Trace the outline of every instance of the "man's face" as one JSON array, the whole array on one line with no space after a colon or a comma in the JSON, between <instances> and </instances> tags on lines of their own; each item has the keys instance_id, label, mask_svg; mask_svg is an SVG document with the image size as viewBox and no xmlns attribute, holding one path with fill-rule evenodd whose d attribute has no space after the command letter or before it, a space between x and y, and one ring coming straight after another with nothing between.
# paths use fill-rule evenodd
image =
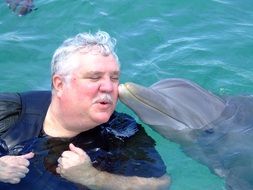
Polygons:
<instances>
[{"instance_id":1,"label":"man's face","mask_svg":"<svg viewBox=\"0 0 253 190\"><path fill-rule=\"evenodd\" d=\"M68 116L65 119L69 118L76 126L78 128L86 130L108 121L116 106L117 101L118 97L119 73L119 66L116 60L112 55L106 56L99 54L91 54L76 54L71 60L72 63L74 61L79 62L80 66L77 70L75 70L71 76L69 83L63 83L63 89L61 97L62 110L63 108L66 116Z\"/></svg>"}]
</instances>

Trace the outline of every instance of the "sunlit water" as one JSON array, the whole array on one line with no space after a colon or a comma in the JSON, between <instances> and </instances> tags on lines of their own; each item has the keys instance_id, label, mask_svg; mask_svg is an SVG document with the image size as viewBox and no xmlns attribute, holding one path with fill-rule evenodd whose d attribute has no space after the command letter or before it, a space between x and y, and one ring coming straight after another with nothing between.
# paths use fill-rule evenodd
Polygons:
<instances>
[{"instance_id":1,"label":"sunlit water","mask_svg":"<svg viewBox=\"0 0 253 190\"><path fill-rule=\"evenodd\" d=\"M0 5L0 91L22 91L38 89L50 89L50 62L53 52L63 40L80 32L87 31L95 32L100 29L108 32L118 40L117 50L120 60L122 69L121 82L132 81L148 86L157 81L164 78L177 77L193 80L205 88L219 95L230 95L253 94L253 0L195 0L191 1L183 0L161 0L153 1L149 0L143 1L123 0L119 1L113 0L98 1L78 0L34 0L37 10L23 17L19 17L10 11L3 0ZM225 189L223 180L211 173L206 166L201 165L184 154L178 145L164 139L146 126L147 131L157 142L157 147L167 165L167 170L172 178L171 190L221 190ZM137 118L131 111L119 103L118 110L130 113Z\"/></svg>"}]
</instances>

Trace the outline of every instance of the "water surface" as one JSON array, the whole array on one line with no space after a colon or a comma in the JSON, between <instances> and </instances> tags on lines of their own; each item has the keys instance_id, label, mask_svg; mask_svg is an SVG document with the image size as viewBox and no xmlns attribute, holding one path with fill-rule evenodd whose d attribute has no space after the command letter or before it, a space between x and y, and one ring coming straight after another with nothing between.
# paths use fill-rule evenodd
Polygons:
<instances>
[{"instance_id":1,"label":"water surface","mask_svg":"<svg viewBox=\"0 0 253 190\"><path fill-rule=\"evenodd\" d=\"M232 95L253 94L253 0L194 0L190 1L182 0L161 0L153 1L149 0L143 1L123 0L119 1L113 0L98 1L84 0L34 0L37 10L25 16L21 17L10 11L3 0L0 4L0 91L21 91L43 89L50 89L50 60L55 49L63 40L80 32L89 31L105 30L118 40L117 52L120 58L122 70L121 82L133 81L147 86L163 78L178 77L193 80L205 88L219 95ZM157 147L168 167L168 172L172 177L172 183L171 190L224 190L224 181L210 172L207 168L188 157L181 151L178 145L168 141L146 127L149 134L157 140ZM137 116L120 103L117 109Z\"/></svg>"}]
</instances>

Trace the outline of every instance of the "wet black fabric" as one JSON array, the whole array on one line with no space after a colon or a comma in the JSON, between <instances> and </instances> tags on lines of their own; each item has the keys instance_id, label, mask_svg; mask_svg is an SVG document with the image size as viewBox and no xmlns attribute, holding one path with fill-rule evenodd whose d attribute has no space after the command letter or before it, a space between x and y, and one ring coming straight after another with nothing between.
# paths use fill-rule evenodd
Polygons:
<instances>
[{"instance_id":1,"label":"wet black fabric","mask_svg":"<svg viewBox=\"0 0 253 190\"><path fill-rule=\"evenodd\" d=\"M0 93L0 136L6 132L9 128L9 127L13 125L17 119L21 111L21 104L20 95L19 97L18 93Z\"/></svg>"},{"instance_id":2,"label":"wet black fabric","mask_svg":"<svg viewBox=\"0 0 253 190\"><path fill-rule=\"evenodd\" d=\"M10 148L23 141L27 140L31 138L39 135L42 128L42 127L47 110L51 101L51 92L47 91L32 91L30 92L26 92L18 94L20 97L21 106L21 110L20 115L15 123L11 126L9 128L5 133L1 135L1 139L3 139L6 143L9 148Z\"/></svg>"},{"instance_id":3,"label":"wet black fabric","mask_svg":"<svg viewBox=\"0 0 253 190\"><path fill-rule=\"evenodd\" d=\"M31 151L35 152L35 157L30 160L29 172L26 177L22 179L20 183L15 185L0 183L0 189L27 190L27 189L46 190L59 190L57 189L65 190L89 189L85 187L75 184L64 179L57 175L55 171L57 164L57 160L63 151L67 150L70 142L86 151L86 153L90 156L93 166L100 170L122 175L129 176L154 177L160 177L166 173L166 168L160 156L155 149L155 143L153 139L147 135L142 126L136 123L134 119L128 115L121 113L114 112L109 121L108 122L88 131L82 133L75 137L70 139L60 138L52 138L45 135L40 135L21 142L8 150L8 154L13 155L18 155L27 153Z\"/></svg>"}]
</instances>

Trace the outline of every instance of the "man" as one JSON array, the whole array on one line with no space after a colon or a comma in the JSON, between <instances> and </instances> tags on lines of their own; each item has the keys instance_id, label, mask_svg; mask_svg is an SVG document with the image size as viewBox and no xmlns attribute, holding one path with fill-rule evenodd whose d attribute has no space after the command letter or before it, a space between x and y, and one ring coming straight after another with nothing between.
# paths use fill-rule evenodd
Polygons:
<instances>
[{"instance_id":1,"label":"man","mask_svg":"<svg viewBox=\"0 0 253 190\"><path fill-rule=\"evenodd\" d=\"M51 66L52 78L52 96L47 92L33 92L17 94L3 94L1 99L0 110L4 110L2 115L1 130L2 157L0 159L0 181L7 183L17 184L20 190L22 185L27 188L31 181L25 180L39 176L36 182L37 186L43 177L48 179L53 178L53 182L48 188L52 189L55 184L62 189L76 189L72 183L68 188L68 183L60 178L57 173L68 180L89 189L167 189L169 182L164 165L154 147L154 143L151 138L146 135L142 127L136 123L131 117L114 111L117 103L120 70L117 56L114 51L115 41L105 32L99 31L94 35L83 33L67 40L57 49L53 57ZM54 159L58 157L58 165ZM45 182L39 186L42 186L50 182ZM47 189L46 185L43 189Z\"/></svg>"}]
</instances>

